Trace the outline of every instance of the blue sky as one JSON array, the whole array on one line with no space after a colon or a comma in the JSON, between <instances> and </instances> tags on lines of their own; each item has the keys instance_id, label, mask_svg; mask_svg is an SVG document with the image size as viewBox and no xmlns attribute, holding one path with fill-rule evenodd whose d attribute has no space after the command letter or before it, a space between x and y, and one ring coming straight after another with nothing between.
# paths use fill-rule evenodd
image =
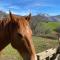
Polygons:
<instances>
[{"instance_id":1,"label":"blue sky","mask_svg":"<svg viewBox=\"0 0 60 60\"><path fill-rule=\"evenodd\" d=\"M12 13L20 15L26 15L30 13L31 11L32 15L35 15L41 13L45 13L51 15L60 15L60 0L0 0L0 10L1 10L8 13L10 9L12 12Z\"/></svg>"}]
</instances>

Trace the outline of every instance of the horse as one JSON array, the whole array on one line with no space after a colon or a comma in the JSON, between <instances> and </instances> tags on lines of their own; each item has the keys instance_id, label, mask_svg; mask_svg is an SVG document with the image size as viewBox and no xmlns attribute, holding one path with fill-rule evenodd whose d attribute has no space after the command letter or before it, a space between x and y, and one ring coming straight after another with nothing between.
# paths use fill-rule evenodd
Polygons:
<instances>
[{"instance_id":1,"label":"horse","mask_svg":"<svg viewBox=\"0 0 60 60\"><path fill-rule=\"evenodd\" d=\"M0 53L10 42L11 44L11 46L18 51L21 56L22 56L23 60L36 60L36 55L34 46L32 40L32 31L29 24L31 20L31 13L27 16L18 16L14 14L10 13L12 12L10 10L9 13L8 17L6 17L1 20L0 21Z\"/></svg>"}]
</instances>

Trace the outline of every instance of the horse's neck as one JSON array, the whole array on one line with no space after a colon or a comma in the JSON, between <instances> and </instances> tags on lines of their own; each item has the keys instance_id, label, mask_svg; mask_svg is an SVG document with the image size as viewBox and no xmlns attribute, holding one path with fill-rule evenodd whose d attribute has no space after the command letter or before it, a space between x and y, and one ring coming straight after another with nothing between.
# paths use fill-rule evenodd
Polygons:
<instances>
[{"instance_id":1,"label":"horse's neck","mask_svg":"<svg viewBox=\"0 0 60 60\"><path fill-rule=\"evenodd\" d=\"M24 54L23 60L37 60L37 56L36 55L34 56L30 56L26 54Z\"/></svg>"}]
</instances>

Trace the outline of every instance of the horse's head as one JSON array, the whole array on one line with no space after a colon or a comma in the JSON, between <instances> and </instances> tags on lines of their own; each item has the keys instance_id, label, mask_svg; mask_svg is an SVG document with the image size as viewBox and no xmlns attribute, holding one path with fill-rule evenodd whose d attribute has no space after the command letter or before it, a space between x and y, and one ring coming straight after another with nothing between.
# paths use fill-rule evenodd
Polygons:
<instances>
[{"instance_id":1,"label":"horse's head","mask_svg":"<svg viewBox=\"0 0 60 60\"><path fill-rule=\"evenodd\" d=\"M19 52L21 53L24 59L24 60L35 60L35 50L32 42L32 31L31 31L31 28L30 29L29 23L31 19L31 14L28 15L28 16L17 16L17 15L13 15L13 14L11 14L11 12L10 12L9 16L10 16L10 24L9 25L11 26L11 30L14 31L12 32L13 34L12 35L14 36L14 39L12 39L11 43L12 43L12 45L14 48L18 49ZM16 40L16 37L17 37L17 40ZM10 29L9 29L10 30ZM13 32L14 32L14 33Z\"/></svg>"},{"instance_id":2,"label":"horse's head","mask_svg":"<svg viewBox=\"0 0 60 60\"><path fill-rule=\"evenodd\" d=\"M15 31L23 36L30 36L28 37L32 36L32 32L29 25L31 18L31 13L27 16L19 16L11 14L11 12L9 12L9 14L11 22L11 28L14 29L12 30L17 29L17 31Z\"/></svg>"}]
</instances>

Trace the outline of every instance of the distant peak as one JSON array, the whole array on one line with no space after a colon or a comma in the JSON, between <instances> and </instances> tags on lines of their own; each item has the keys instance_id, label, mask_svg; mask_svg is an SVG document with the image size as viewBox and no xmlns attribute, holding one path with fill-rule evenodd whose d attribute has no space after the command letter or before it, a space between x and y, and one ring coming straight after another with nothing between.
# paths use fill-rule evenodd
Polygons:
<instances>
[{"instance_id":1,"label":"distant peak","mask_svg":"<svg viewBox=\"0 0 60 60\"><path fill-rule=\"evenodd\" d=\"M37 14L37 16L42 16L49 17L49 15L45 13L39 13L41 14Z\"/></svg>"}]
</instances>

